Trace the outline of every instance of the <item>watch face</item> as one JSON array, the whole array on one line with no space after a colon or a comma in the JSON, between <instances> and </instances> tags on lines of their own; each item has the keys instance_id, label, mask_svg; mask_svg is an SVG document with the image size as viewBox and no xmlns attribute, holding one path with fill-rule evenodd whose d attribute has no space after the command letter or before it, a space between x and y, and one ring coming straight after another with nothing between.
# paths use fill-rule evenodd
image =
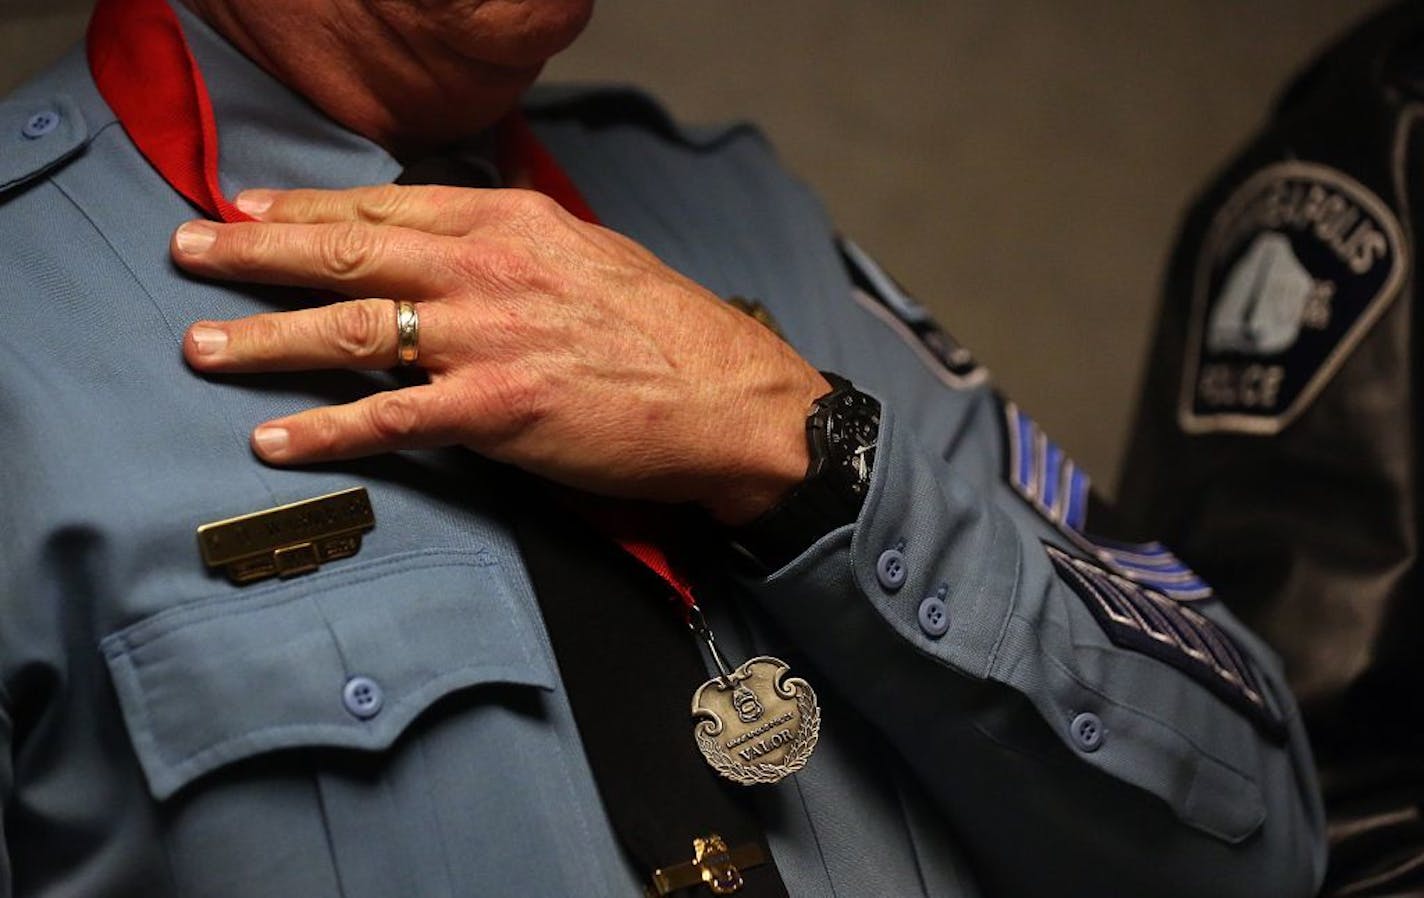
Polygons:
<instances>
[{"instance_id":1,"label":"watch face","mask_svg":"<svg viewBox=\"0 0 1424 898\"><path fill-rule=\"evenodd\" d=\"M842 479L859 496L868 489L874 463L880 423L880 406L876 400L855 390L850 390L835 398L828 414L825 431L829 460Z\"/></svg>"}]
</instances>

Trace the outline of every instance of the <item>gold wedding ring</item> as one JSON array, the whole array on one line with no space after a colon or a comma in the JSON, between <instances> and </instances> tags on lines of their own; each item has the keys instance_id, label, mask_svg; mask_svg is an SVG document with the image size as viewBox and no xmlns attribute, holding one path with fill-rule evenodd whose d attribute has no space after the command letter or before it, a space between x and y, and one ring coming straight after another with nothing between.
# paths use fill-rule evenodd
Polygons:
<instances>
[{"instance_id":1,"label":"gold wedding ring","mask_svg":"<svg viewBox=\"0 0 1424 898\"><path fill-rule=\"evenodd\" d=\"M398 344L398 359L400 364L406 366L415 364L419 355L419 339L420 329L419 316L413 303L406 301L396 301L396 324Z\"/></svg>"}]
</instances>

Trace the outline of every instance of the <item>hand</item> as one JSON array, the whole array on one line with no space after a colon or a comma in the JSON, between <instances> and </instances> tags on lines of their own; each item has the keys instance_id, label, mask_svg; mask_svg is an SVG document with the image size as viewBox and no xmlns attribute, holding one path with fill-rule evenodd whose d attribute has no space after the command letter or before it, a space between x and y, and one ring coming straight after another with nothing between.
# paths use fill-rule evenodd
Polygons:
<instances>
[{"instance_id":1,"label":"hand","mask_svg":"<svg viewBox=\"0 0 1424 898\"><path fill-rule=\"evenodd\" d=\"M181 267L204 276L323 289L361 298L314 308L193 324L184 340L185 359L203 373L386 368L396 365L395 298L415 303L420 319L419 363L431 381L263 423L253 431L253 451L270 464L291 464L357 457L404 449L459 445L569 486L609 496L701 504L726 524L744 523L772 506L804 476L809 462L803 423L814 399L830 390L822 376L771 331L665 265L638 244L610 230L580 221L543 195L526 190L383 186L342 191L250 191L238 200L261 219L253 223L190 222L176 232L170 252Z\"/></svg>"}]
</instances>

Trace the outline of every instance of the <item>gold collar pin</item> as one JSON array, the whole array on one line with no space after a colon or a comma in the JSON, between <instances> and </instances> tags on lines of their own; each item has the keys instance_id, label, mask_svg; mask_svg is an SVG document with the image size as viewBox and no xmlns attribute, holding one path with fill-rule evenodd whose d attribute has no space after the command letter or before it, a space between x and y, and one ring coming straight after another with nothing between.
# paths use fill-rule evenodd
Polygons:
<instances>
[{"instance_id":1,"label":"gold collar pin","mask_svg":"<svg viewBox=\"0 0 1424 898\"><path fill-rule=\"evenodd\" d=\"M720 835L711 832L707 837L693 839L693 860L655 871L652 877L652 883L646 890L647 898L660 898L682 890L704 885L715 895L727 895L739 893L745 883L741 871L766 863L767 856L758 843L748 843L729 849Z\"/></svg>"}]
</instances>

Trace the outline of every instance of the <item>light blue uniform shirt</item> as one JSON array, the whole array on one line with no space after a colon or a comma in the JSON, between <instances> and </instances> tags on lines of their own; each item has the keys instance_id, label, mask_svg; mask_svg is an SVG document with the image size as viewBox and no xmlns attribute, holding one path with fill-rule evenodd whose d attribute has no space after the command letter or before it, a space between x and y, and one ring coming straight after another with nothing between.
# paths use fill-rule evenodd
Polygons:
<instances>
[{"instance_id":1,"label":"light blue uniform shirt","mask_svg":"<svg viewBox=\"0 0 1424 898\"><path fill-rule=\"evenodd\" d=\"M177 271L166 250L174 228L196 214L140 157L99 96L77 51L0 105L0 799L4 806L0 896L635 896L642 885L620 852L591 775L528 580L496 498L500 469L461 451L414 453L298 469L267 468L250 454L246 435L257 422L390 386L390 377L355 372L202 378L182 363L181 334L197 318L234 318L303 301L296 292L201 282ZM762 822L792 896L1307 896L1322 875L1322 822L1308 751L1274 657L1210 600L1190 606L1229 645L1288 738L1271 739L1196 656L1110 637L1176 626L1191 619L1173 598L1157 620L1127 580L1068 573L1046 546L1112 571L1053 517L1078 523L1082 496L1050 496L1075 488L1065 459L996 396L978 371L953 370L936 359L917 309L864 258L855 266L873 282L857 292L822 209L751 128L689 133L630 91L538 93L529 103L534 126L603 219L715 293L762 299L794 346L817 367L842 373L885 403L874 479L862 516L765 581L746 580L738 606L710 609L730 655L799 652L826 704L820 747L803 773L757 792ZM342 187L391 181L401 166L380 148L330 122L183 12L220 124L223 187ZM306 576L237 588L201 565L193 532L199 524L359 485L369 489L378 522L359 555ZM368 677L381 693L376 714L354 714L342 693L353 676Z\"/></svg>"}]
</instances>

